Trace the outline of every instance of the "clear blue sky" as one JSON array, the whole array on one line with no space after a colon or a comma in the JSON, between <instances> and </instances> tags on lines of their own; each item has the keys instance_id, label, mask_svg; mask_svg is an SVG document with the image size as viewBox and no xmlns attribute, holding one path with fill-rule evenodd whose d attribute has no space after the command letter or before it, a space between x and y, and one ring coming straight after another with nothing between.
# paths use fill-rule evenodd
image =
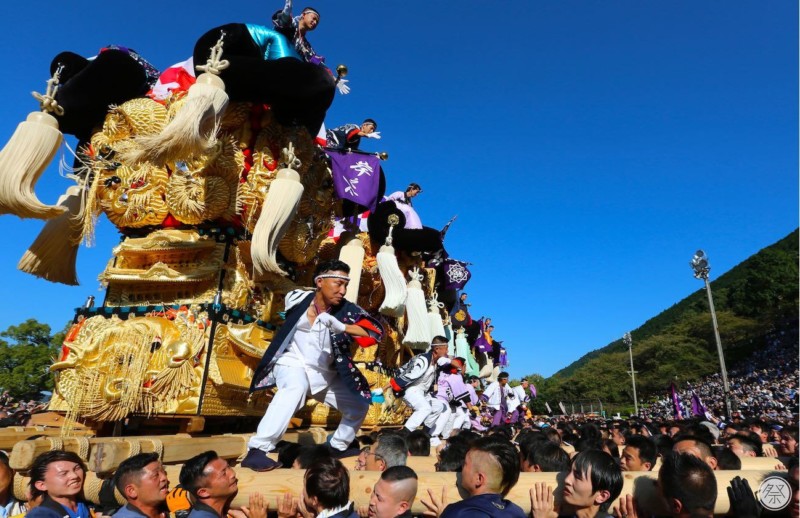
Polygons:
<instances>
[{"instance_id":1,"label":"clear blue sky","mask_svg":"<svg viewBox=\"0 0 800 518\"><path fill-rule=\"evenodd\" d=\"M327 118L328 127L374 117L384 138L361 146L391 153L385 169L391 191L416 180L425 190L414 202L426 225L440 227L459 214L445 241L451 256L474 263L468 290L474 316L492 316L497 336L509 347L512 377L532 373L551 374L587 352L603 346L700 288L687 263L698 246L710 254L712 280L798 225L798 4L794 1L667 2L562 0L427 2L316 1L322 20L309 39L331 66L347 63L352 94L336 98ZM0 141L5 142L28 112L38 108L28 92L43 90L51 58L64 49L91 56L112 42L134 48L161 69L190 56L195 39L208 29L229 22L265 23L283 0L264 1L164 3L77 1L65 2L18 2L0 24L0 47L4 52L4 72L0 81ZM41 228L42 222L2 215L3 245L0 255L4 298L0 329L32 317L60 328L90 293L102 298L96 280L118 239L114 227L104 218L98 228L96 247L78 252L80 287L58 286L16 271L16 263ZM68 184L52 166L36 187L40 198L52 204Z\"/></svg>"}]
</instances>

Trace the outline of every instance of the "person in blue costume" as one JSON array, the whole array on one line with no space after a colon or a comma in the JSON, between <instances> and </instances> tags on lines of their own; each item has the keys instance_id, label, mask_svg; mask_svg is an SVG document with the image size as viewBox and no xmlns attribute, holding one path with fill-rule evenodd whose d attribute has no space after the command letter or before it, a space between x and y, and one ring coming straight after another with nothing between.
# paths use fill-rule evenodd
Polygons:
<instances>
[{"instance_id":1,"label":"person in blue costume","mask_svg":"<svg viewBox=\"0 0 800 518\"><path fill-rule=\"evenodd\" d=\"M250 391L254 392L277 386L278 390L269 405L255 433L248 442L249 452L240 465L256 471L268 471L281 465L268 457L267 452L273 451L288 427L293 414L305 404L306 399L310 397L334 407L342 413L342 420L327 445L334 456L358 455L358 449L350 446L365 417L371 402L371 391L367 381L352 361L351 345L355 343L362 347L369 347L380 342L383 331L381 324L358 306L344 299L349 279L349 265L338 260L330 260L318 265L314 279L316 291L294 290L285 296L286 312L285 322L274 336L253 376Z\"/></svg>"},{"instance_id":2,"label":"person in blue costume","mask_svg":"<svg viewBox=\"0 0 800 518\"><path fill-rule=\"evenodd\" d=\"M443 518L481 518L488 517L521 518L528 516L519 506L505 498L508 493L518 481L520 470L519 454L516 449L510 442L494 437L484 437L473 442L466 456L460 479L461 488L467 493L468 497L461 501L448 505L439 516ZM430 509L437 503L422 501ZM444 505L444 501L438 504Z\"/></svg>"},{"instance_id":3,"label":"person in blue costume","mask_svg":"<svg viewBox=\"0 0 800 518\"><path fill-rule=\"evenodd\" d=\"M95 515L83 497L83 487L86 471L84 463L76 453L58 450L41 453L34 461L30 470L30 491L33 498L45 494L41 504L28 512L26 516L32 518L91 518Z\"/></svg>"},{"instance_id":4,"label":"person in blue costume","mask_svg":"<svg viewBox=\"0 0 800 518\"><path fill-rule=\"evenodd\" d=\"M336 81L331 72L324 65L307 62L287 37L276 29L257 24L231 23L210 30L196 41L193 56L195 66L206 63L215 44L222 37L222 59L228 61L229 66L220 72L219 77L225 82L225 89L231 101L269 104L278 122L285 125L300 125L305 127L313 137L317 135L336 91Z\"/></svg>"}]
</instances>

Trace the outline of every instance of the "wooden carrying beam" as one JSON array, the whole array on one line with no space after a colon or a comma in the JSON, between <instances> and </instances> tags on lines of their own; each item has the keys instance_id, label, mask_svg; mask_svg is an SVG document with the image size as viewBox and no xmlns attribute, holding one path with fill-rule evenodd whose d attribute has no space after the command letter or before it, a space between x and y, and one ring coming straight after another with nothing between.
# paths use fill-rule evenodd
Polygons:
<instances>
[{"instance_id":1,"label":"wooden carrying beam","mask_svg":"<svg viewBox=\"0 0 800 518\"><path fill-rule=\"evenodd\" d=\"M24 429L17 431L5 431L0 434L0 450L11 450L15 444L21 441L27 440L32 437L36 437L40 436L49 437L59 440L62 432L57 428L19 427ZM94 432L90 430L73 430L74 436L85 437L90 437L94 435Z\"/></svg>"},{"instance_id":2,"label":"wooden carrying beam","mask_svg":"<svg viewBox=\"0 0 800 518\"><path fill-rule=\"evenodd\" d=\"M248 504L249 493L256 492L263 493L273 509L277 498L289 492L299 497L304 481L304 470L282 469L261 473L237 467L236 472L239 483L239 492L232 504L235 509ZM663 505L656 484L657 472L625 472L622 495L633 494L647 515L660 515L669 514ZM443 488L447 488L447 496L450 503L460 500L456 473L442 473L418 472L419 484L417 496L412 509L413 514L423 513L426 509L419 499L426 497L428 488L441 496ZM536 483L543 482L555 489L556 505L559 505L565 473L522 473L518 482L507 497L529 513L530 509L529 489ZM748 480L750 487L756 490L764 478L773 473L765 470L752 471L715 471L718 490L715 515L723 515L729 512L730 505L726 489L736 475ZM373 487L379 476L379 472L350 471L350 497L359 506L368 504ZM98 503L102 480L95 473L88 472L84 492L87 500ZM17 474L14 485L15 496L19 499L25 499L24 491L30 480ZM180 466L166 466L171 485L179 480ZM117 499L122 505L122 497L117 492Z\"/></svg>"}]
</instances>

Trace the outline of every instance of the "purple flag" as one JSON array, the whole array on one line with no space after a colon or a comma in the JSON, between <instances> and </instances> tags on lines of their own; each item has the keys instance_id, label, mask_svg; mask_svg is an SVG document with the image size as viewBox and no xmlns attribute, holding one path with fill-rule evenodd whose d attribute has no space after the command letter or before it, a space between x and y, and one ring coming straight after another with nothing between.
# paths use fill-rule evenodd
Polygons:
<instances>
[{"instance_id":1,"label":"purple flag","mask_svg":"<svg viewBox=\"0 0 800 518\"><path fill-rule=\"evenodd\" d=\"M443 267L445 278L445 289L450 290L462 290L471 277L471 274L467 267L468 263L448 258L444 260Z\"/></svg>"},{"instance_id":2,"label":"purple flag","mask_svg":"<svg viewBox=\"0 0 800 518\"><path fill-rule=\"evenodd\" d=\"M536 398L537 396L537 390L535 386L531 382L530 387L530 392L532 396L532 397Z\"/></svg>"},{"instance_id":3,"label":"purple flag","mask_svg":"<svg viewBox=\"0 0 800 518\"><path fill-rule=\"evenodd\" d=\"M674 383L671 383L670 388L671 395L673 406L673 412L675 420L682 420L683 418L682 406Z\"/></svg>"},{"instance_id":4,"label":"purple flag","mask_svg":"<svg viewBox=\"0 0 800 518\"><path fill-rule=\"evenodd\" d=\"M699 397L694 390L692 390L691 403L692 416L699 416L704 417L707 411L705 407Z\"/></svg>"},{"instance_id":5,"label":"purple flag","mask_svg":"<svg viewBox=\"0 0 800 518\"><path fill-rule=\"evenodd\" d=\"M336 194L340 199L348 200L374 211L378 200L378 193L380 185L381 168L380 159L376 156L358 153L350 153L327 150L326 151L331 160L331 167L333 183Z\"/></svg>"}]
</instances>

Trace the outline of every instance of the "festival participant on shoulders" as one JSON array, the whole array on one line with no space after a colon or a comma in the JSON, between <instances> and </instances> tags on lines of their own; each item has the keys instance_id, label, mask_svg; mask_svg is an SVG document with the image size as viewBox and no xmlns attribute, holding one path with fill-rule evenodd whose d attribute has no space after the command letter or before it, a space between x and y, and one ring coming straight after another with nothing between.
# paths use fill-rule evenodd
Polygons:
<instances>
[{"instance_id":1,"label":"festival participant on shoulders","mask_svg":"<svg viewBox=\"0 0 800 518\"><path fill-rule=\"evenodd\" d=\"M11 517L24 513L26 509L24 503L15 499L13 493L14 470L10 468L9 459L5 452L0 451L0 517L4 518Z\"/></svg>"},{"instance_id":2,"label":"festival participant on shoulders","mask_svg":"<svg viewBox=\"0 0 800 518\"><path fill-rule=\"evenodd\" d=\"M339 150L359 150L360 143L362 137L376 139L380 139L381 135L377 130L377 124L372 118L367 118L360 126L356 124L347 124L326 131L326 147Z\"/></svg>"},{"instance_id":3,"label":"festival participant on shoulders","mask_svg":"<svg viewBox=\"0 0 800 518\"><path fill-rule=\"evenodd\" d=\"M498 377L497 381L490 384L483 392L481 399L487 403L493 414L492 426L498 426L505 422L505 418L509 411L508 400L511 396L511 388L507 386L509 375L507 372L501 372Z\"/></svg>"},{"instance_id":4,"label":"festival participant on shoulders","mask_svg":"<svg viewBox=\"0 0 800 518\"><path fill-rule=\"evenodd\" d=\"M93 516L93 512L83 497L83 486L86 470L83 462L78 455L72 452L55 450L40 454L34 461L30 470L30 486L31 494L35 496L43 493L44 497L41 504L27 513L26 517L35 518L89 518Z\"/></svg>"},{"instance_id":5,"label":"festival participant on shoulders","mask_svg":"<svg viewBox=\"0 0 800 518\"><path fill-rule=\"evenodd\" d=\"M509 441L491 437L484 437L472 443L467 453L461 473L460 486L470 496L459 502L447 505L446 498L446 487L440 500L429 490L430 500L422 500L423 504L429 509L430 513L443 518L450 518L464 516L483 516L508 518L525 517L526 515L520 507L505 498L518 480L520 471L518 451Z\"/></svg>"},{"instance_id":6,"label":"festival participant on shoulders","mask_svg":"<svg viewBox=\"0 0 800 518\"><path fill-rule=\"evenodd\" d=\"M620 466L623 471L650 471L655 464L657 455L655 443L649 438L641 435L634 435L627 440L620 459Z\"/></svg>"},{"instance_id":7,"label":"festival participant on shoulders","mask_svg":"<svg viewBox=\"0 0 800 518\"><path fill-rule=\"evenodd\" d=\"M428 431L432 431L440 414L445 410L445 404L432 396L433 385L436 378L437 363L447 357L448 340L442 336L435 336L432 341L430 351L415 356L401 368L401 374L390 380L390 386L397 395L401 394L407 405L413 409L413 413L406 422L405 428L411 431L424 424Z\"/></svg>"},{"instance_id":8,"label":"festival participant on shoulders","mask_svg":"<svg viewBox=\"0 0 800 518\"><path fill-rule=\"evenodd\" d=\"M113 480L116 488L126 501L126 505L113 514L118 518L140 518L144 516L148 518L167 518L169 514L166 503L169 492L169 482L166 471L160 461L158 453L140 453L123 461L116 470Z\"/></svg>"},{"instance_id":9,"label":"festival participant on shoulders","mask_svg":"<svg viewBox=\"0 0 800 518\"><path fill-rule=\"evenodd\" d=\"M333 455L339 457L358 455L358 449L350 446L369 409L371 394L368 382L354 365L350 355L350 348L353 341L364 348L379 343L383 331L382 326L358 306L344 299L349 279L349 265L337 259L319 264L314 277L315 291L294 290L286 295L286 320L271 342L254 374L250 390L256 392L276 385L278 389L248 446L249 450L241 466L258 471L267 471L278 467L279 463L267 457L286 431L294 413L302 407L309 396L340 411L343 418L328 443Z\"/></svg>"},{"instance_id":10,"label":"festival participant on shoulders","mask_svg":"<svg viewBox=\"0 0 800 518\"><path fill-rule=\"evenodd\" d=\"M404 228L409 229L419 229L423 228L421 220L412 205L412 199L422 192L420 185L416 183L411 183L405 191L397 191L385 197L383 201L393 201L397 207L404 215L406 219Z\"/></svg>"},{"instance_id":11,"label":"festival participant on shoulders","mask_svg":"<svg viewBox=\"0 0 800 518\"><path fill-rule=\"evenodd\" d=\"M416 472L407 466L395 466L384 471L373 489L368 508L368 518L411 518L411 508L416 497L418 482Z\"/></svg>"}]
</instances>

